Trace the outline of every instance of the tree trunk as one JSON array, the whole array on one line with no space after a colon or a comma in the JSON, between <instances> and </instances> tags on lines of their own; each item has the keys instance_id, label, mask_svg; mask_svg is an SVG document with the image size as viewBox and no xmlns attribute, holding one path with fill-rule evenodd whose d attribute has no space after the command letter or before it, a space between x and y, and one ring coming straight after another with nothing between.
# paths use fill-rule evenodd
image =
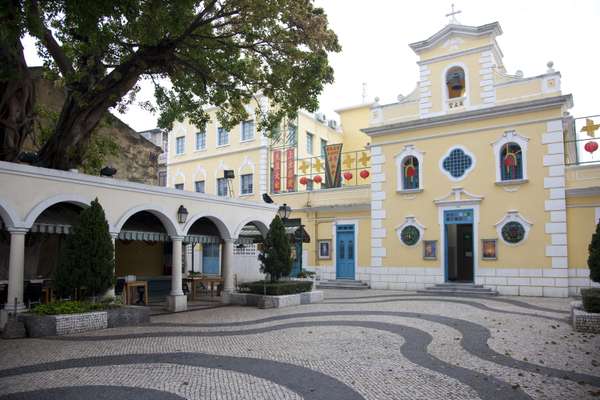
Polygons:
<instances>
[{"instance_id":1,"label":"tree trunk","mask_svg":"<svg viewBox=\"0 0 600 400\"><path fill-rule=\"evenodd\" d=\"M35 97L34 85L25 60L18 27L20 16L18 1L11 1L7 8L7 11L0 20L4 28L0 40L0 59L2 60L0 86L0 160L11 161L16 161L28 136L33 132L33 118Z\"/></svg>"}]
</instances>

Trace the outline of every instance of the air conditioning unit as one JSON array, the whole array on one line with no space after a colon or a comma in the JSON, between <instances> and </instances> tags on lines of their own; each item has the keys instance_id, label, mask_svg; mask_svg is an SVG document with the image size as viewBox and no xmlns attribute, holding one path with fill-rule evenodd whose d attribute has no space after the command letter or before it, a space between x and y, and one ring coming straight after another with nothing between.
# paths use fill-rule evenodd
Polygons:
<instances>
[{"instance_id":1,"label":"air conditioning unit","mask_svg":"<svg viewBox=\"0 0 600 400\"><path fill-rule=\"evenodd\" d=\"M328 123L328 127L335 130L337 127L337 121L335 120L329 120Z\"/></svg>"},{"instance_id":2,"label":"air conditioning unit","mask_svg":"<svg viewBox=\"0 0 600 400\"><path fill-rule=\"evenodd\" d=\"M321 113L316 113L315 116L316 119L321 122L324 123L326 122L326 118L325 114Z\"/></svg>"}]
</instances>

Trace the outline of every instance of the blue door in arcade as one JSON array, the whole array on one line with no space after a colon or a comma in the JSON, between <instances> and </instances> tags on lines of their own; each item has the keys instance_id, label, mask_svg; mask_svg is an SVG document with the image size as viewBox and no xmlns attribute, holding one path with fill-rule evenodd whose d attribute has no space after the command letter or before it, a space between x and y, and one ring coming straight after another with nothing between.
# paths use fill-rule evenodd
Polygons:
<instances>
[{"instance_id":1,"label":"blue door in arcade","mask_svg":"<svg viewBox=\"0 0 600 400\"><path fill-rule=\"evenodd\" d=\"M204 243L202 250L202 270L203 274L212 275L219 275L219 255L220 245L217 243Z\"/></svg>"},{"instance_id":2,"label":"blue door in arcade","mask_svg":"<svg viewBox=\"0 0 600 400\"><path fill-rule=\"evenodd\" d=\"M354 225L337 225L336 230L336 279L355 279L355 238Z\"/></svg>"}]
</instances>

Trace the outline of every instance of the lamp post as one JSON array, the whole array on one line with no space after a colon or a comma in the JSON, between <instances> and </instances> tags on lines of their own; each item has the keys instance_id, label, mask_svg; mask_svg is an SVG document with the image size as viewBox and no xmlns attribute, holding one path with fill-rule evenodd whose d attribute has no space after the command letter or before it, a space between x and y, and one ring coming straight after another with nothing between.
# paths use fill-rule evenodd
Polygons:
<instances>
[{"instance_id":1,"label":"lamp post","mask_svg":"<svg viewBox=\"0 0 600 400\"><path fill-rule=\"evenodd\" d=\"M278 212L279 217L283 220L287 220L292 210L285 202L284 204L279 207Z\"/></svg>"},{"instance_id":2,"label":"lamp post","mask_svg":"<svg viewBox=\"0 0 600 400\"><path fill-rule=\"evenodd\" d=\"M187 209L182 205L180 205L177 212L177 219L180 224L182 224L186 222L188 214L189 214Z\"/></svg>"}]
</instances>

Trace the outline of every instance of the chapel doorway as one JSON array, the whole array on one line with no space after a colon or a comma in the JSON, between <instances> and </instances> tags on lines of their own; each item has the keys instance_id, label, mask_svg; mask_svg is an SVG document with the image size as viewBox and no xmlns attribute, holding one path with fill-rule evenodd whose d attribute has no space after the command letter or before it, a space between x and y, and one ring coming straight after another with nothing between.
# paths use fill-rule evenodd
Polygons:
<instances>
[{"instance_id":1,"label":"chapel doorway","mask_svg":"<svg viewBox=\"0 0 600 400\"><path fill-rule=\"evenodd\" d=\"M473 234L473 214L472 210L451 210L445 212L445 249L446 281L451 282L473 282L474 272L473 245L474 241Z\"/></svg>"}]
</instances>

